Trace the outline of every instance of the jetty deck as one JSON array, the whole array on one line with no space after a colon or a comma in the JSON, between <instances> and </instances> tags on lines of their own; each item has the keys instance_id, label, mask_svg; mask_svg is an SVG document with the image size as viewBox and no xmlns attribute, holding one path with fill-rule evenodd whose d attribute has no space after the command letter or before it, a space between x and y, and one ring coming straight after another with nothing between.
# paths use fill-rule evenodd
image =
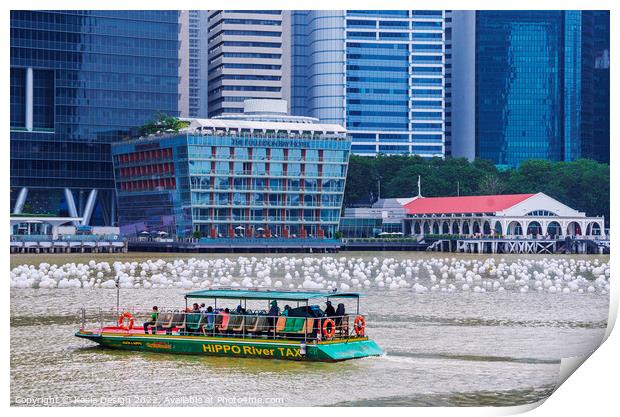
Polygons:
<instances>
[{"instance_id":1,"label":"jetty deck","mask_svg":"<svg viewBox=\"0 0 620 417\"><path fill-rule=\"evenodd\" d=\"M609 253L609 240L595 239L588 239L576 237L560 238L530 238L526 237L520 238L482 237L450 237L448 238L438 238L426 239L428 246L426 250L430 251L447 252L490 254L504 253L509 254L598 254Z\"/></svg>"}]
</instances>

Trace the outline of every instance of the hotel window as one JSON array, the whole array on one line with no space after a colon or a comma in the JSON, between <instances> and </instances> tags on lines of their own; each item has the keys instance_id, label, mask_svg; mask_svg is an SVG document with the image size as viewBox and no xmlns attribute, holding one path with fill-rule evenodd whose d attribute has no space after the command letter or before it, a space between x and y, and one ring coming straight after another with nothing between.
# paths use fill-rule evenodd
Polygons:
<instances>
[{"instance_id":1,"label":"hotel window","mask_svg":"<svg viewBox=\"0 0 620 417\"><path fill-rule=\"evenodd\" d=\"M306 164L305 175L308 176L318 176L318 164Z\"/></svg>"},{"instance_id":2,"label":"hotel window","mask_svg":"<svg viewBox=\"0 0 620 417\"><path fill-rule=\"evenodd\" d=\"M271 149L271 154L270 158L271 160L280 161L284 160L284 152L282 148L273 148L275 149Z\"/></svg>"},{"instance_id":3,"label":"hotel window","mask_svg":"<svg viewBox=\"0 0 620 417\"><path fill-rule=\"evenodd\" d=\"M318 151L319 150L313 149L310 149L306 150L306 161L317 161L319 160Z\"/></svg>"},{"instance_id":4,"label":"hotel window","mask_svg":"<svg viewBox=\"0 0 620 417\"><path fill-rule=\"evenodd\" d=\"M288 157L289 161L300 161L301 159L301 150L299 149L291 149L290 151L289 149L289 153Z\"/></svg>"},{"instance_id":5,"label":"hotel window","mask_svg":"<svg viewBox=\"0 0 620 417\"><path fill-rule=\"evenodd\" d=\"M281 163L271 163L270 166L270 175L279 176L283 175L283 164Z\"/></svg>"},{"instance_id":6,"label":"hotel window","mask_svg":"<svg viewBox=\"0 0 620 417\"><path fill-rule=\"evenodd\" d=\"M248 150L248 148L242 147L238 148L235 148L235 152L234 150L235 155L235 159L240 159L245 160L249 159Z\"/></svg>"},{"instance_id":7,"label":"hotel window","mask_svg":"<svg viewBox=\"0 0 620 417\"><path fill-rule=\"evenodd\" d=\"M229 179L226 177L215 177L214 179L214 183L215 189L228 189L229 187Z\"/></svg>"},{"instance_id":8,"label":"hotel window","mask_svg":"<svg viewBox=\"0 0 620 417\"><path fill-rule=\"evenodd\" d=\"M288 175L291 176L299 176L301 172L301 164L297 163L289 163L287 169Z\"/></svg>"},{"instance_id":9,"label":"hotel window","mask_svg":"<svg viewBox=\"0 0 620 417\"><path fill-rule=\"evenodd\" d=\"M299 190L300 185L300 181L299 178L288 179L288 189L292 191L296 191Z\"/></svg>"},{"instance_id":10,"label":"hotel window","mask_svg":"<svg viewBox=\"0 0 620 417\"><path fill-rule=\"evenodd\" d=\"M230 148L228 147L217 147L216 150L216 157L219 158L230 158Z\"/></svg>"},{"instance_id":11,"label":"hotel window","mask_svg":"<svg viewBox=\"0 0 620 417\"><path fill-rule=\"evenodd\" d=\"M229 162L224 162L220 161L216 163L216 173L219 174L229 174L230 172L230 167Z\"/></svg>"},{"instance_id":12,"label":"hotel window","mask_svg":"<svg viewBox=\"0 0 620 417\"><path fill-rule=\"evenodd\" d=\"M256 160L265 160L266 158L266 149L264 148L254 148L253 153L253 159Z\"/></svg>"},{"instance_id":13,"label":"hotel window","mask_svg":"<svg viewBox=\"0 0 620 417\"><path fill-rule=\"evenodd\" d=\"M266 164L264 163L253 163L252 166L252 174L255 175L264 175L266 172Z\"/></svg>"},{"instance_id":14,"label":"hotel window","mask_svg":"<svg viewBox=\"0 0 620 417\"><path fill-rule=\"evenodd\" d=\"M246 198L246 194L244 193L233 193L233 204L236 205L245 205L247 200Z\"/></svg>"}]
</instances>

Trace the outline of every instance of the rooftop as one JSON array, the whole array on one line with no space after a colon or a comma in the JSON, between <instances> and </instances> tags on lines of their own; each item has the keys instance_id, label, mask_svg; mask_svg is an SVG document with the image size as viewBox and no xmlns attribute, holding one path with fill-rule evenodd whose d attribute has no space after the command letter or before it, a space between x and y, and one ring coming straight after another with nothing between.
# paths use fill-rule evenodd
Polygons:
<instances>
[{"instance_id":1,"label":"rooftop","mask_svg":"<svg viewBox=\"0 0 620 417\"><path fill-rule=\"evenodd\" d=\"M272 120L268 121L260 120L250 116L246 118L239 116L237 118L231 119L217 118L219 119L191 119L188 130L216 131L216 130L229 132L234 129L239 133L247 132L248 133L274 131L287 132L287 133L296 132L300 134L307 132L312 134L317 133L327 134L328 133L346 135L346 129L340 125L319 123L304 121L295 121L292 116L289 116L287 121L280 120L276 121Z\"/></svg>"},{"instance_id":2,"label":"rooftop","mask_svg":"<svg viewBox=\"0 0 620 417\"><path fill-rule=\"evenodd\" d=\"M324 298L359 298L360 294L351 292L323 291L282 291L242 289L209 289L190 292L185 295L186 298L209 298L232 299L278 300L297 301L306 301L311 299Z\"/></svg>"},{"instance_id":3,"label":"rooftop","mask_svg":"<svg viewBox=\"0 0 620 417\"><path fill-rule=\"evenodd\" d=\"M399 209L410 202L417 197L404 197L402 198L381 198L376 201L372 206L372 208L390 208Z\"/></svg>"},{"instance_id":4,"label":"rooftop","mask_svg":"<svg viewBox=\"0 0 620 417\"><path fill-rule=\"evenodd\" d=\"M283 100L252 99L244 101L244 114L228 114L209 119L182 119L190 122L189 130L225 131L229 133L232 129L238 133L249 133L273 131L291 133L295 132L301 133L346 134L346 129L340 125L332 124L324 124L315 118L300 116L292 116L287 114L287 102Z\"/></svg>"},{"instance_id":5,"label":"rooftop","mask_svg":"<svg viewBox=\"0 0 620 417\"><path fill-rule=\"evenodd\" d=\"M446 214L469 213L493 213L505 210L535 195L536 194L511 194L509 195L494 195L472 196L448 197L423 197L417 198L405 205L405 210L408 215L424 214Z\"/></svg>"}]
</instances>

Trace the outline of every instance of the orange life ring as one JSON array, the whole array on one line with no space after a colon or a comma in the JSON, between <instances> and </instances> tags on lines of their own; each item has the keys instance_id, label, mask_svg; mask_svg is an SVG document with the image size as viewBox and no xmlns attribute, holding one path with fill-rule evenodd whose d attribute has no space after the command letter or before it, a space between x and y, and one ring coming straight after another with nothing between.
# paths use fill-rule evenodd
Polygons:
<instances>
[{"instance_id":1,"label":"orange life ring","mask_svg":"<svg viewBox=\"0 0 620 417\"><path fill-rule=\"evenodd\" d=\"M365 324L365 318L362 316L357 316L354 321L354 330L357 336L364 336Z\"/></svg>"},{"instance_id":2,"label":"orange life ring","mask_svg":"<svg viewBox=\"0 0 620 417\"><path fill-rule=\"evenodd\" d=\"M129 330L133 329L134 323L134 318L132 314L128 312L124 312L119 316L118 325L119 327L124 330ZM125 324L125 319L129 320L128 324Z\"/></svg>"},{"instance_id":3,"label":"orange life ring","mask_svg":"<svg viewBox=\"0 0 620 417\"><path fill-rule=\"evenodd\" d=\"M335 335L336 327L334 320L328 318L328 319L324 320L322 328L323 334L324 335L326 339L330 339ZM328 330L328 325L332 326Z\"/></svg>"}]
</instances>

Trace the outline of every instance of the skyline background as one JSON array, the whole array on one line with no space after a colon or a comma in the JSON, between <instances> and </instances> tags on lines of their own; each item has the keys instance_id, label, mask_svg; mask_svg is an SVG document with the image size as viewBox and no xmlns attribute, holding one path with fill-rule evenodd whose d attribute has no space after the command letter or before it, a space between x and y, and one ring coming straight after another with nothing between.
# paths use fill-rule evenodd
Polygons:
<instances>
[{"instance_id":1,"label":"skyline background","mask_svg":"<svg viewBox=\"0 0 620 417\"><path fill-rule=\"evenodd\" d=\"M524 160L572 161L584 157L609 163L609 11L372 11L11 11L11 211L59 211L91 217L95 223L115 224L116 214L110 144L135 134L135 129L161 112L174 116L203 118L236 113L245 98L271 98L288 100L290 114L317 117L323 122L343 124L353 139L352 152L359 155L389 154L488 159L500 167L516 167Z\"/></svg>"}]
</instances>

